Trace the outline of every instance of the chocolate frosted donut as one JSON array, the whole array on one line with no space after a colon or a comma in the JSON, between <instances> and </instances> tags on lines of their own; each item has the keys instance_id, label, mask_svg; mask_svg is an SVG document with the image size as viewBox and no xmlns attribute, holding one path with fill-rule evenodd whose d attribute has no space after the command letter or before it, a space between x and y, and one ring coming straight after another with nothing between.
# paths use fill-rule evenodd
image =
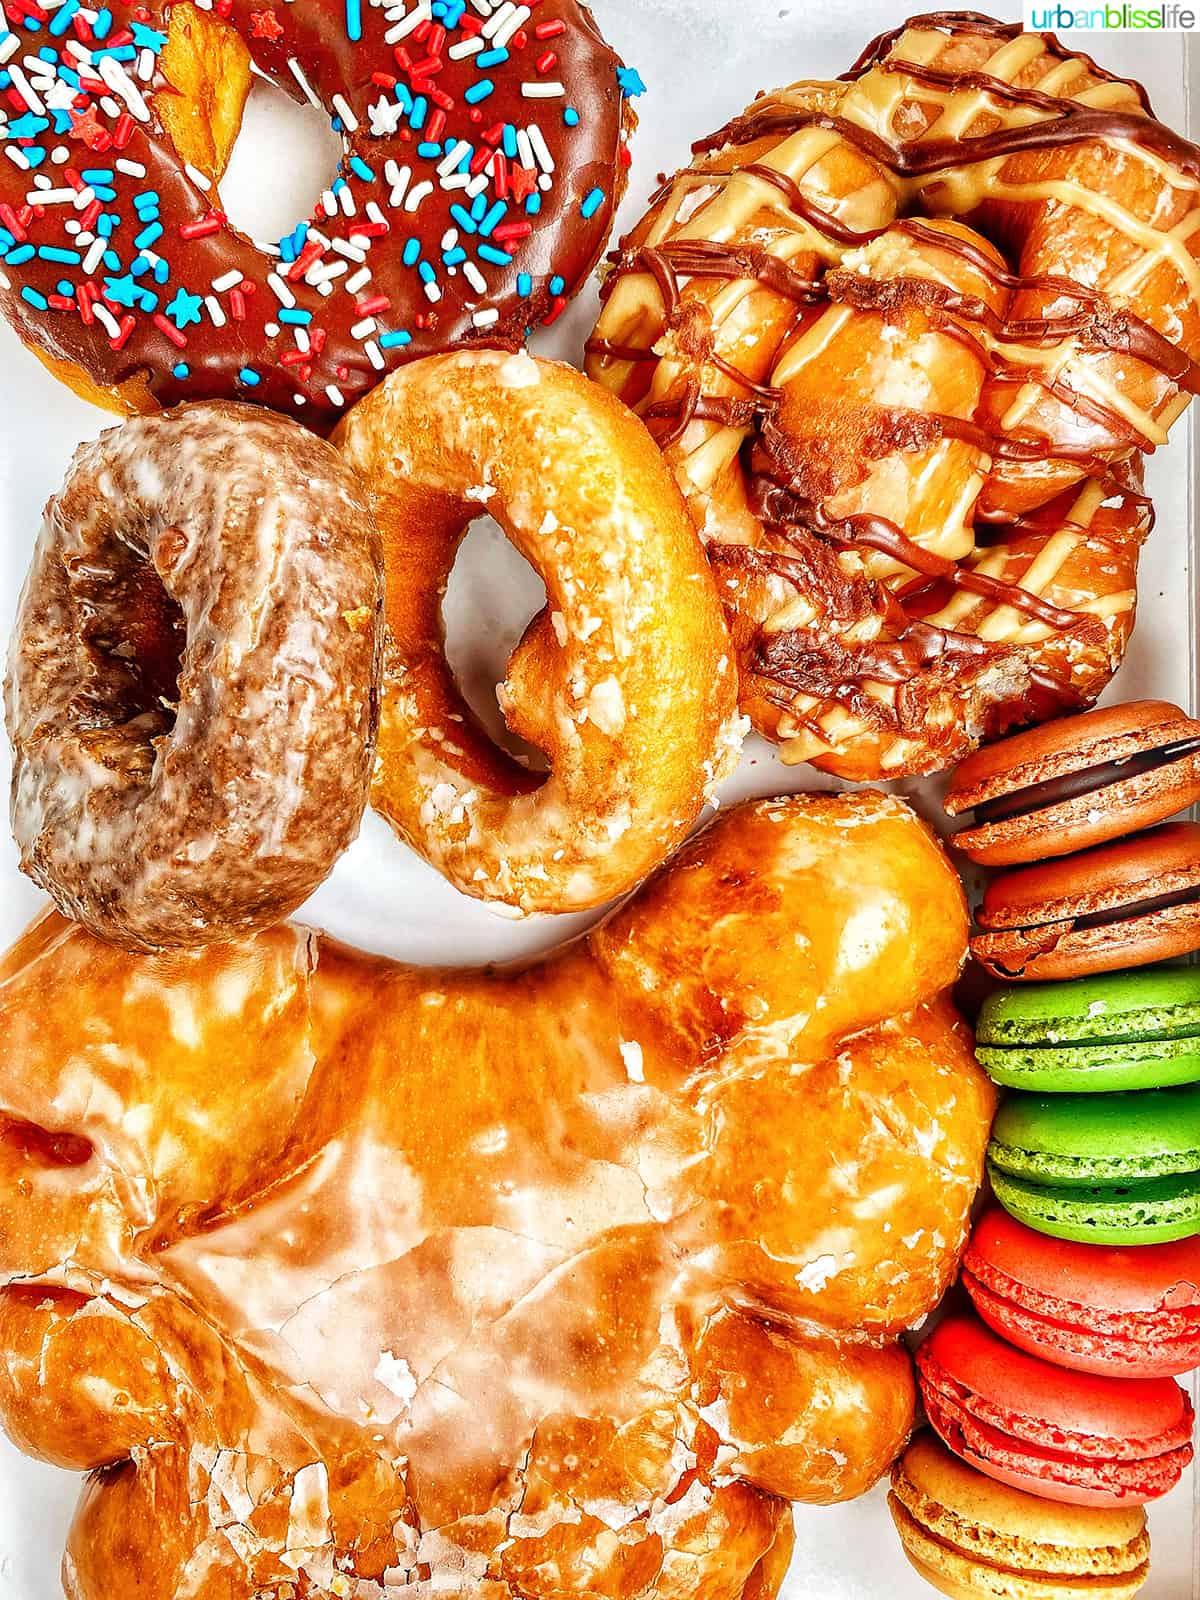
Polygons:
<instances>
[{"instance_id":1,"label":"chocolate frosted donut","mask_svg":"<svg viewBox=\"0 0 1200 1600\"><path fill-rule=\"evenodd\" d=\"M63 489L50 500L18 610L6 686L7 724L13 747L12 822L23 870L68 914L99 935L131 949L200 945L264 927L290 912L318 885L356 833L366 798L375 738L381 572L377 535L358 483L331 447L290 421L233 403L209 403L129 422L78 449Z\"/></svg>"},{"instance_id":2,"label":"chocolate frosted donut","mask_svg":"<svg viewBox=\"0 0 1200 1600\"><path fill-rule=\"evenodd\" d=\"M625 82L640 87L601 38L586 7L569 0L521 6L510 0L218 0L111 4L97 14L72 0L30 1L29 17L44 23L26 47L0 23L0 58L12 80L0 111L0 305L23 339L78 391L119 409L144 411L190 399L243 398L295 415L321 432L394 366L470 339L515 344L536 323L554 320L589 271L605 242L627 169ZM343 140L343 158L313 213L276 241L253 241L229 224L214 186L224 172L250 84L251 65L287 93L326 112Z\"/></svg>"}]
</instances>

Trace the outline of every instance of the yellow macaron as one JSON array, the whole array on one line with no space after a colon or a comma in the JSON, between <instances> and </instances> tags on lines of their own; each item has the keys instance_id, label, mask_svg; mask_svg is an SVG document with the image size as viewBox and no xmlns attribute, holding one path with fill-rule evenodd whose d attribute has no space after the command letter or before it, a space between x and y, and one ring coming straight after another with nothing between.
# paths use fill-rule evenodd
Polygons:
<instances>
[{"instance_id":1,"label":"yellow macaron","mask_svg":"<svg viewBox=\"0 0 1200 1600\"><path fill-rule=\"evenodd\" d=\"M1148 1578L1150 1546L1144 1511L1140 1506L1109 1510L1050 1502L994 1481L970 1467L949 1452L930 1430L919 1433L893 1468L889 1505L908 1559L921 1576L950 1600L1098 1600L1132 1600Z\"/></svg>"}]
</instances>

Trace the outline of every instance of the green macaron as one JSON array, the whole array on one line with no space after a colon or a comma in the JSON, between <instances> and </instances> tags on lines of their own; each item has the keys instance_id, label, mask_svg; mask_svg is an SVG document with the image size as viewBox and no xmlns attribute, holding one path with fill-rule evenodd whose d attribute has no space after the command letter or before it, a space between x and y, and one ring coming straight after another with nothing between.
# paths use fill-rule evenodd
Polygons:
<instances>
[{"instance_id":1,"label":"green macaron","mask_svg":"<svg viewBox=\"0 0 1200 1600\"><path fill-rule=\"evenodd\" d=\"M1015 985L995 991L985 1002L977 1023L977 1055L990 1076L1005 1086L1044 1093L1111 1092L1158 1088L1200 1081L1200 968L1160 966L1052 983Z\"/></svg>"},{"instance_id":2,"label":"green macaron","mask_svg":"<svg viewBox=\"0 0 1200 1600\"><path fill-rule=\"evenodd\" d=\"M997 1114L988 1151L989 1172L996 1197L1020 1222L1055 1237L1107 1245L1148 1244L1200 1234L1200 1085L1104 1095L1010 1093Z\"/></svg>"}]
</instances>

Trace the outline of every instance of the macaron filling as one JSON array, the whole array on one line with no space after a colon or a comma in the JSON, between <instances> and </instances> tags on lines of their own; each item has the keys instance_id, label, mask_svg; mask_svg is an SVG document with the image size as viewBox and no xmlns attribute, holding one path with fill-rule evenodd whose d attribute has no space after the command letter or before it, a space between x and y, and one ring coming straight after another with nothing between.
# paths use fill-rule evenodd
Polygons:
<instances>
[{"instance_id":1,"label":"macaron filling","mask_svg":"<svg viewBox=\"0 0 1200 1600\"><path fill-rule=\"evenodd\" d=\"M1200 1194L1195 1175L1148 1181L1142 1183L1086 1189L1049 1188L1007 1174L989 1162L989 1175L997 1201L1013 1216L1035 1229L1061 1238L1105 1245L1123 1245L1174 1241L1200 1233Z\"/></svg>"},{"instance_id":2,"label":"macaron filling","mask_svg":"<svg viewBox=\"0 0 1200 1600\"><path fill-rule=\"evenodd\" d=\"M1005 1086L1048 1092L1100 1092L1185 1084L1200 1080L1200 1037L1194 1035L1171 1039L1136 1041L1111 1041L1074 1045L993 1046L976 1043L976 1056L993 1080Z\"/></svg>"},{"instance_id":3,"label":"macaron filling","mask_svg":"<svg viewBox=\"0 0 1200 1600\"><path fill-rule=\"evenodd\" d=\"M1008 1175L1036 1183L1053 1182L1067 1187L1090 1190L1111 1185L1125 1186L1183 1174L1194 1175L1200 1170L1200 1149L1180 1148L1156 1151L1139 1151L1135 1156L1122 1151L1108 1154L1095 1150L1079 1154L1041 1148L1026 1148L993 1138L988 1145L989 1163Z\"/></svg>"},{"instance_id":4,"label":"macaron filling","mask_svg":"<svg viewBox=\"0 0 1200 1600\"><path fill-rule=\"evenodd\" d=\"M1126 1339L1132 1342L1159 1343L1165 1340L1200 1339L1200 1305L1192 1301L1172 1306L1164 1295L1154 1307L1143 1310L1111 1309L1094 1303L1086 1304L1055 1295L1012 1277L980 1258L969 1246L963 1260L963 1281L974 1299L977 1288L991 1303L1011 1307L1013 1311L1028 1315L1062 1330L1077 1329L1108 1338ZM1178 1296L1181 1301L1186 1291L1181 1289Z\"/></svg>"},{"instance_id":5,"label":"macaron filling","mask_svg":"<svg viewBox=\"0 0 1200 1600\"><path fill-rule=\"evenodd\" d=\"M985 825L1005 821L1095 793L1125 779L1157 770L1200 753L1200 736L1174 741L1154 749L1138 752L1119 760L1107 761L1025 786L1005 794L977 802L972 809L976 824Z\"/></svg>"}]
</instances>

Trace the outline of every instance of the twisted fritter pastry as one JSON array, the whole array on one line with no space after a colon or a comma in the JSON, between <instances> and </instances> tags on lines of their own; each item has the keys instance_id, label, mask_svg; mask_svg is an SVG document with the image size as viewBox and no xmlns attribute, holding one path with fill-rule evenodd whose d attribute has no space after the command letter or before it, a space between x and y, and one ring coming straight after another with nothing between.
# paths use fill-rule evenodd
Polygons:
<instances>
[{"instance_id":1,"label":"twisted fritter pastry","mask_svg":"<svg viewBox=\"0 0 1200 1600\"><path fill-rule=\"evenodd\" d=\"M686 835L718 782L736 766L746 720L737 713L737 673L715 583L677 488L644 426L626 408L570 367L520 353L462 351L411 364L385 381L346 418L334 438L366 486L383 541L387 621L378 752L370 803L462 892L521 913L570 911L596 906L635 887ZM513 650L497 697L509 728L544 755L548 770L530 770L494 743L459 691L446 657L442 602L459 544L480 511L490 512L545 582L548 603Z\"/></svg>"},{"instance_id":2,"label":"twisted fritter pastry","mask_svg":"<svg viewBox=\"0 0 1200 1600\"><path fill-rule=\"evenodd\" d=\"M522 972L415 969L360 954L294 926L202 952L130 957L49 915L0 964L0 1418L22 1449L91 1472L64 1562L69 1600L306 1597L584 1600L765 1600L779 1589L791 1542L790 1499L824 1502L855 1495L876 1480L907 1438L914 1403L909 1359L895 1337L932 1307L953 1273L980 1173L993 1098L946 993L966 950L963 893L936 841L900 801L869 793L760 802L728 813L591 937Z\"/></svg>"},{"instance_id":3,"label":"twisted fritter pastry","mask_svg":"<svg viewBox=\"0 0 1200 1600\"><path fill-rule=\"evenodd\" d=\"M743 671L743 707L790 759L861 779L938 770L1005 727L1095 699L1119 662L1133 621L1137 552L1151 522L1139 466L1195 392L1200 341L1200 151L1151 118L1142 92L1046 36L969 13L933 13L880 38L840 83L802 83L766 96L697 148L694 163L662 188L619 252L589 354L588 371L636 407L659 436L724 584Z\"/></svg>"}]
</instances>

